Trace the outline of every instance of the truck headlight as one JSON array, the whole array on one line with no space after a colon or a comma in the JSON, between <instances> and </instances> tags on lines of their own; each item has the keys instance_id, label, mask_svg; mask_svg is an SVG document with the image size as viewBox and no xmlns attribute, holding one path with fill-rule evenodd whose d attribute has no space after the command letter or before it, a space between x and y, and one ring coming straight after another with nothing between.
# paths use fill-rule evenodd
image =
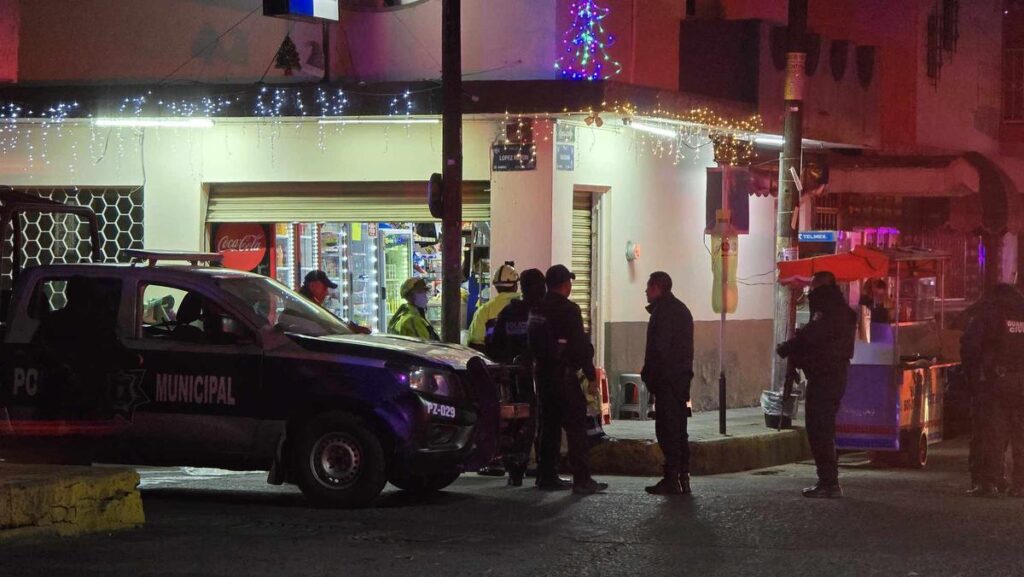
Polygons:
<instances>
[{"instance_id":1,"label":"truck headlight","mask_svg":"<svg viewBox=\"0 0 1024 577\"><path fill-rule=\"evenodd\" d=\"M414 390L428 394L452 398L460 396L457 382L452 374L445 371L435 369L420 367L413 367L407 372L409 386Z\"/></svg>"}]
</instances>

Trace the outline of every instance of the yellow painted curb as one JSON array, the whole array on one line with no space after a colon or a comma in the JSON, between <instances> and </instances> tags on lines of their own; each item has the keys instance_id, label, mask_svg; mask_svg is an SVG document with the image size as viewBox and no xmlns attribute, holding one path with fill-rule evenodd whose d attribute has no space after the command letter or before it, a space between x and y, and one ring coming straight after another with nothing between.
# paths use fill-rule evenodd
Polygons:
<instances>
[{"instance_id":1,"label":"yellow painted curb","mask_svg":"<svg viewBox=\"0 0 1024 577\"><path fill-rule=\"evenodd\" d=\"M125 468L0 464L0 541L10 538L51 534L66 536L136 527L145 522L141 497L138 491L139 476L134 470Z\"/></svg>"},{"instance_id":2,"label":"yellow painted curb","mask_svg":"<svg viewBox=\"0 0 1024 577\"><path fill-rule=\"evenodd\" d=\"M691 472L696 475L712 475L764 468L796 462L810 458L805 432L801 429L791 429L778 432L768 432L761 434L690 442L690 462ZM603 443L593 448L590 453L591 472L598 474L655 477L662 475L663 456L656 441L623 439L612 442Z\"/></svg>"}]
</instances>

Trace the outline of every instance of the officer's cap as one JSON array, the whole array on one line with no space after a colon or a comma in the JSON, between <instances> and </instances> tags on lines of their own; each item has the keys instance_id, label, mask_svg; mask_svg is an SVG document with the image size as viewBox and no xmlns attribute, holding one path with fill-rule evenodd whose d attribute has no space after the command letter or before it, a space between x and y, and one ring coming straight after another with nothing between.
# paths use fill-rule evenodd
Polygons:
<instances>
[{"instance_id":1,"label":"officer's cap","mask_svg":"<svg viewBox=\"0 0 1024 577\"><path fill-rule=\"evenodd\" d=\"M576 276L566 267L560 264L556 264L548 269L545 276L546 284L549 289L557 287L570 280L575 280Z\"/></svg>"}]
</instances>

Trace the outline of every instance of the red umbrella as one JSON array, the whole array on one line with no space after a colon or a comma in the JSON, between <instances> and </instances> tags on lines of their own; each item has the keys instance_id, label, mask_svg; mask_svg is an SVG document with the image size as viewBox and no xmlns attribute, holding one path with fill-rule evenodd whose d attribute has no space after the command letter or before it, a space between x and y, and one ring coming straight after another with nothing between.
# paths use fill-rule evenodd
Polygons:
<instances>
[{"instance_id":1,"label":"red umbrella","mask_svg":"<svg viewBox=\"0 0 1024 577\"><path fill-rule=\"evenodd\" d=\"M791 286L800 286L808 284L815 273L826 271L833 273L838 282L850 282L863 279L888 276L889 258L881 252L860 245L849 253L778 262L779 282Z\"/></svg>"}]
</instances>

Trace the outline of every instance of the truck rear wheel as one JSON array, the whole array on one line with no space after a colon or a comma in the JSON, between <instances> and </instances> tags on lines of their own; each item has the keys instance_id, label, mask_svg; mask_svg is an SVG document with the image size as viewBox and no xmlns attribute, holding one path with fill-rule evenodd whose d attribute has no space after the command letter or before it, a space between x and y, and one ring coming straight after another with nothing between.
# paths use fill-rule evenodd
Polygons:
<instances>
[{"instance_id":1,"label":"truck rear wheel","mask_svg":"<svg viewBox=\"0 0 1024 577\"><path fill-rule=\"evenodd\" d=\"M393 474L389 480L391 484L400 489L415 494L427 494L443 490L457 480L461 474L461 471L455 470L438 473L428 474L409 474L405 473Z\"/></svg>"},{"instance_id":2,"label":"truck rear wheel","mask_svg":"<svg viewBox=\"0 0 1024 577\"><path fill-rule=\"evenodd\" d=\"M386 483L386 460L381 443L374 432L357 417L348 413L333 412L314 416L300 431L295 447L293 466L297 483L306 497L318 505L342 508L354 508L369 505L380 493Z\"/></svg>"},{"instance_id":3,"label":"truck rear wheel","mask_svg":"<svg viewBox=\"0 0 1024 577\"><path fill-rule=\"evenodd\" d=\"M901 446L905 447L903 451L907 467L914 469L923 469L927 465L928 457L928 444L926 432L919 430L913 430L906 433L904 438L907 442Z\"/></svg>"}]
</instances>

